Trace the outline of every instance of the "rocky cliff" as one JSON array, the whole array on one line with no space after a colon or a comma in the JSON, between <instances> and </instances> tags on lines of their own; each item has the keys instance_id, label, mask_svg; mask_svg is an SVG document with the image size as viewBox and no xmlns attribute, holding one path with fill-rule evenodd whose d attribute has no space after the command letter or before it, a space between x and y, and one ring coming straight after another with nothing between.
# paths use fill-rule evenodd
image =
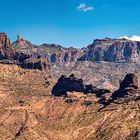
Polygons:
<instances>
[{"instance_id":1,"label":"rocky cliff","mask_svg":"<svg viewBox=\"0 0 140 140\"><path fill-rule=\"evenodd\" d=\"M123 39L101 39L95 40L93 44L84 49L67 48L57 45L52 45L44 44L40 46L26 47L21 45L21 46L13 48L5 33L2 33L0 37L1 42L0 49L0 54L1 58L0 63L0 140L83 140L138 140L140 137L140 91L139 87L140 69L140 65L136 63L138 59L139 47L139 43ZM49 66L46 60L58 65ZM19 35L17 41L18 43L23 41ZM132 62L130 63L117 63L119 59L119 62ZM111 89L111 91L104 89L98 87L100 87ZM93 62L95 61L105 61L103 62ZM91 55L88 54L91 50ZM60 77L57 82L57 77ZM64 74L67 76L60 76ZM51 66L53 71L50 70ZM13 61L16 61L14 65Z\"/></svg>"},{"instance_id":2,"label":"rocky cliff","mask_svg":"<svg viewBox=\"0 0 140 140\"><path fill-rule=\"evenodd\" d=\"M89 45L88 48L89 49L80 59L79 57L79 61L99 61L116 62L136 62L138 63L140 59L140 54L139 56L140 51L140 47L139 42L132 41L125 39L114 39L106 38L104 39L97 39L92 43L94 44Z\"/></svg>"},{"instance_id":3,"label":"rocky cliff","mask_svg":"<svg viewBox=\"0 0 140 140\"><path fill-rule=\"evenodd\" d=\"M21 38L21 37L18 33L17 38L17 40L12 43L12 47L13 46L18 49L30 48L34 46L30 43L31 42L25 39Z\"/></svg>"},{"instance_id":4,"label":"rocky cliff","mask_svg":"<svg viewBox=\"0 0 140 140\"><path fill-rule=\"evenodd\" d=\"M17 49L12 46L9 39L6 34L7 33L0 33L0 61L1 59L0 63L11 64L13 63L14 64L20 65L21 67L31 69L37 69L41 70L46 69L49 67L49 63L47 61L43 61L43 59L39 59L39 57L36 58L32 57L32 55L21 51ZM13 44L16 44L17 42L18 45L23 47L24 44L24 48L28 44L29 44L31 43L25 40L20 38L20 36L18 36L18 38L16 42Z\"/></svg>"},{"instance_id":5,"label":"rocky cliff","mask_svg":"<svg viewBox=\"0 0 140 140\"><path fill-rule=\"evenodd\" d=\"M15 55L15 50L10 43L10 41L6 34L7 33L0 33L0 59L14 59Z\"/></svg>"},{"instance_id":6,"label":"rocky cliff","mask_svg":"<svg viewBox=\"0 0 140 140\"><path fill-rule=\"evenodd\" d=\"M13 46L21 46L20 49L25 52L27 52L33 55L34 57L39 55L40 56L44 58L54 64L60 64L58 65L67 64L67 65L78 61L91 61L93 62L98 61L117 62L135 62L139 63L140 57L139 52L140 54L140 43L138 42L125 39L117 39L105 38L103 39L97 39L90 45L86 47L81 49L73 48L66 48L59 45L51 44L44 44L39 46L31 45L26 45L27 47L26 49L25 44L23 46L22 43L24 41L17 41L17 44L13 43ZM31 50L30 46L34 47Z\"/></svg>"}]
</instances>

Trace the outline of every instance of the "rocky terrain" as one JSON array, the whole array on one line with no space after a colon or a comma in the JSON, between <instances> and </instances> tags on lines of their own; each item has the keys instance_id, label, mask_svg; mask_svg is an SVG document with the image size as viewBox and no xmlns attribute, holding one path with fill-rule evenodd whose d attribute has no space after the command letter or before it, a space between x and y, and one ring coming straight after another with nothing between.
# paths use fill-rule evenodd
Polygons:
<instances>
[{"instance_id":1,"label":"rocky terrain","mask_svg":"<svg viewBox=\"0 0 140 140\"><path fill-rule=\"evenodd\" d=\"M80 49L72 48L65 48L61 46L53 44L45 44L38 46L32 44L18 35L17 40L11 45L10 41L5 33L0 33L0 114L0 140L140 140L140 95L139 82L140 78L139 51L139 43L124 39L110 39L108 38L95 40L94 43L85 48Z\"/></svg>"},{"instance_id":2,"label":"rocky terrain","mask_svg":"<svg viewBox=\"0 0 140 140\"><path fill-rule=\"evenodd\" d=\"M52 94L55 96L61 96L63 95L67 97L68 96L67 92L81 92L85 94L92 93L99 97L106 93L110 93L110 90L106 89L99 89L93 85L92 84L86 85L84 84L82 79L78 79L73 75L75 74L72 74L68 77L63 75L59 78L57 83L56 84L53 88L52 90Z\"/></svg>"},{"instance_id":3,"label":"rocky terrain","mask_svg":"<svg viewBox=\"0 0 140 140\"><path fill-rule=\"evenodd\" d=\"M52 95L51 90L55 84L50 73L44 73L44 71L23 69L19 66L15 65L0 64L0 111L0 140L34 140L71 140L108 140L106 139L115 140L135 140L140 138L140 116L139 112L140 108L139 99L139 89L134 87L131 91L137 98L132 98L126 101L124 98L118 97L114 100L110 102L106 105L102 100L110 101L110 99L114 93L106 93L101 97L97 97L94 93L85 94L81 92L68 92L68 97L57 97ZM129 84L127 84L127 80L123 81L127 87L125 85L125 88L135 85L138 86L137 80L133 79L131 75Z\"/></svg>"},{"instance_id":4,"label":"rocky terrain","mask_svg":"<svg viewBox=\"0 0 140 140\"><path fill-rule=\"evenodd\" d=\"M40 70L45 69L49 67L49 63L46 62L48 61L42 61L44 60L38 57L36 58L32 57L32 55L25 53L21 52L23 51L18 50L12 46L9 39L6 34L7 33L0 33L0 60L1 60L0 62L4 64L9 63L7 64L11 63L19 65L24 68L31 69L38 69ZM21 42L19 41L28 42L26 41L25 41L18 36L18 41ZM23 46L23 43L19 44L21 45L22 44Z\"/></svg>"},{"instance_id":5,"label":"rocky terrain","mask_svg":"<svg viewBox=\"0 0 140 140\"><path fill-rule=\"evenodd\" d=\"M12 46L16 47L18 49L23 48L21 49L25 49L30 48L34 46L35 45L31 44L31 42L20 37L19 33L17 36L17 40L12 43Z\"/></svg>"},{"instance_id":6,"label":"rocky terrain","mask_svg":"<svg viewBox=\"0 0 140 140\"><path fill-rule=\"evenodd\" d=\"M43 44L39 46L33 45L26 40L20 39L19 40L19 36L18 35L17 41L13 43L13 45L14 47L21 46L17 48L23 51L23 52L27 52L35 56L39 56L38 55L46 59L52 63L55 64L68 64L66 65L73 63L71 62L84 61L90 61L95 62L99 61L116 62L134 62L139 63L140 57L140 42L132 41L127 39L121 38L123 39L113 39L109 38L99 39L95 39L93 43L84 48L79 49L75 48L66 48L59 45L51 44Z\"/></svg>"},{"instance_id":7,"label":"rocky terrain","mask_svg":"<svg viewBox=\"0 0 140 140\"><path fill-rule=\"evenodd\" d=\"M69 48L66 48L62 46L54 44L43 44L38 46L36 45L31 44L30 42L24 39L20 39L20 38L19 34L16 41L12 43L12 46L17 50L30 55L36 58L39 57L40 57L47 60L48 61L53 64L57 64L61 65L65 64L66 65L72 65L70 64L74 62L84 53L84 49Z\"/></svg>"},{"instance_id":8,"label":"rocky terrain","mask_svg":"<svg viewBox=\"0 0 140 140\"><path fill-rule=\"evenodd\" d=\"M81 61L89 60L92 61L99 61L116 62L136 62L138 63L140 59L140 54L139 56L140 50L140 46L139 42L129 40L125 39L114 39L106 38L104 39L98 39L94 40L93 44L89 45L88 48L89 49L83 56L78 59Z\"/></svg>"},{"instance_id":9,"label":"rocky terrain","mask_svg":"<svg viewBox=\"0 0 140 140\"><path fill-rule=\"evenodd\" d=\"M108 87L111 90L116 90L118 87L119 82L121 78L125 76L126 73L136 73L140 79L139 70L140 72L139 59L139 53L140 43L135 41L133 41L126 39L110 39L112 38L97 39L90 45L86 47L81 49L73 48L66 48L62 46L54 44L43 44L39 46L34 45L30 43L25 43L22 47L23 42L30 42L24 39L23 39L19 36L18 35L16 43L12 43L13 47L17 50L29 55L33 57L34 58L38 58L38 57L44 60L49 62L52 66L53 74L55 78L56 79L57 79L62 75L68 75L72 73L77 77L80 79L82 78L84 82L84 83L89 84L91 83L95 85L100 88ZM21 47L16 47L19 46Z\"/></svg>"}]
</instances>

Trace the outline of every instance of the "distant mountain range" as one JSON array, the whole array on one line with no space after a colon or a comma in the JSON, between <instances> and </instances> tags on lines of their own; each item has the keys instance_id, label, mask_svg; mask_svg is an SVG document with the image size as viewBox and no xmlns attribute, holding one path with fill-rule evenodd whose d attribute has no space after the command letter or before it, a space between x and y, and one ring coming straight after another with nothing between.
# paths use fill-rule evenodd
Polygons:
<instances>
[{"instance_id":1,"label":"distant mountain range","mask_svg":"<svg viewBox=\"0 0 140 140\"><path fill-rule=\"evenodd\" d=\"M110 39L112 38L97 39L91 44L84 48L66 48L62 46L54 44L48 44L36 45L32 44L28 41L24 39L20 38L19 34L16 41L12 43L13 47L22 52L27 53L33 56L34 57L40 57L47 60L53 64L66 64L75 62L80 61L89 61L96 62L100 61L115 62L132 62L139 63L140 57L140 42L132 41L127 39L121 38L123 39Z\"/></svg>"}]
</instances>

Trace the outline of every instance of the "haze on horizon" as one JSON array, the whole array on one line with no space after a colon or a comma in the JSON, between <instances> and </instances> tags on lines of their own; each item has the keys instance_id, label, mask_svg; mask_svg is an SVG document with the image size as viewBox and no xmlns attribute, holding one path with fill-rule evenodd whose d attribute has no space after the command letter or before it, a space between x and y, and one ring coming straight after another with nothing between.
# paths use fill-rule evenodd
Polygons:
<instances>
[{"instance_id":1,"label":"haze on horizon","mask_svg":"<svg viewBox=\"0 0 140 140\"><path fill-rule=\"evenodd\" d=\"M17 34L21 34L21 36L30 41L34 44L53 43L62 45L68 47L72 46L75 47L83 47L89 44L96 38L102 38L106 37L117 38L123 37L135 40L140 41L140 17L139 19L140 7L139 9L140 1L138 0L78 0L4 0L0 0L1 5L0 12L0 20L1 18L0 27L0 32L6 32L12 41L16 40Z\"/></svg>"}]
</instances>

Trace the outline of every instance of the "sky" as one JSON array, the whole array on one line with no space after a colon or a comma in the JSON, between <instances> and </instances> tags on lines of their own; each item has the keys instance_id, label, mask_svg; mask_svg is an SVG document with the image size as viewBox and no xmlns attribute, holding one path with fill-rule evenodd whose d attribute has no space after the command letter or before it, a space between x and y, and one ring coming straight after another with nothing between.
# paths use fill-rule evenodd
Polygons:
<instances>
[{"instance_id":1,"label":"sky","mask_svg":"<svg viewBox=\"0 0 140 140\"><path fill-rule=\"evenodd\" d=\"M116 38L124 37L130 39L135 39L140 40L140 0L0 0L0 32L6 32L11 40L12 41L16 40L17 33L19 34L24 38L31 41L31 43L39 45L45 43L53 43L62 45L66 47L76 47L80 48L92 43L94 39L107 37Z\"/></svg>"}]
</instances>

